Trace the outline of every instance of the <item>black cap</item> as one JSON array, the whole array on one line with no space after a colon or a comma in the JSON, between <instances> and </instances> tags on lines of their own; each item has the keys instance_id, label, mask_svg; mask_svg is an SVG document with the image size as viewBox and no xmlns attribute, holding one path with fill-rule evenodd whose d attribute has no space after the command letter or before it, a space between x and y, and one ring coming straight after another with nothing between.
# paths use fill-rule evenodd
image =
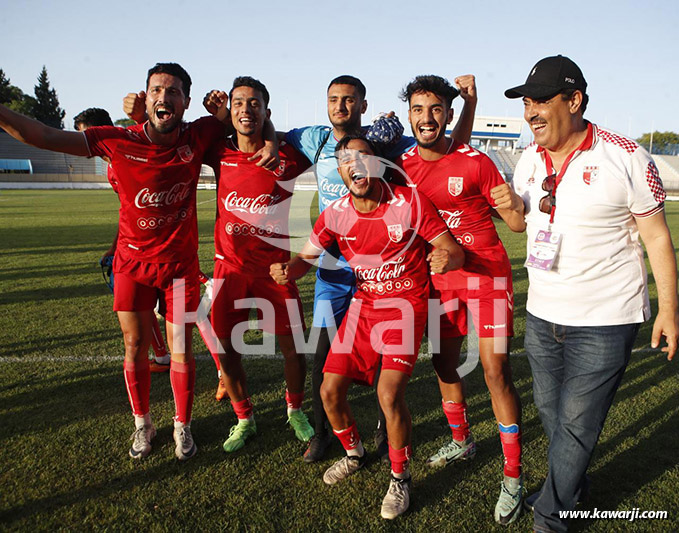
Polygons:
<instances>
[{"instance_id":1,"label":"black cap","mask_svg":"<svg viewBox=\"0 0 679 533\"><path fill-rule=\"evenodd\" d=\"M542 59L534 66L526 80L525 84L506 90L504 95L509 98L527 97L536 100L549 99L567 89L576 89L585 92L587 84L579 67L567 57L559 55Z\"/></svg>"}]
</instances>

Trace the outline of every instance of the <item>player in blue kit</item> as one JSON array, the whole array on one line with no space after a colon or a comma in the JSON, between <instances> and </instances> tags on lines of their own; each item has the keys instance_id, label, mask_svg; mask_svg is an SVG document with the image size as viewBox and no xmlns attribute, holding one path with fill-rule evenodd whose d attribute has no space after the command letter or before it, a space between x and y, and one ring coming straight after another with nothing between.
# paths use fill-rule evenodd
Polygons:
<instances>
[{"instance_id":1,"label":"player in blue kit","mask_svg":"<svg viewBox=\"0 0 679 533\"><path fill-rule=\"evenodd\" d=\"M344 75L331 80L327 92L327 103L328 117L332 126L310 126L292 130L285 135L285 140L303 154L314 164L318 187L320 213L331 203L348 193L338 171L334 151L339 140L350 134L366 134L370 137L370 128L361 126L361 117L367 111L366 89L363 83L356 77ZM313 403L315 433L304 455L305 462L315 462L322 459L332 437L322 402L320 392L323 376L322 371L336 328L340 325L356 289L354 274L337 250L327 250L319 259L314 299L313 328L319 328L318 342L314 356L312 375ZM455 82L464 101L464 106L452 135L458 141L468 143L471 135L477 98L474 75L467 75L456 78ZM393 160L415 144L415 139L408 137L402 137L387 143L382 147L386 157ZM381 411L375 441L380 457L388 461L388 448L383 415Z\"/></svg>"}]
</instances>

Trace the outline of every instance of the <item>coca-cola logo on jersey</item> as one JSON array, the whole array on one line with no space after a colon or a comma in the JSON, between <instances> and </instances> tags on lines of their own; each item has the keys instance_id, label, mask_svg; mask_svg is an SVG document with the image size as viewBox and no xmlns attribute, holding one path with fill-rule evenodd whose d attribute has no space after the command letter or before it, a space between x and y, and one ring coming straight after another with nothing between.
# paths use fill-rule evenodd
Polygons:
<instances>
[{"instance_id":1,"label":"coca-cola logo on jersey","mask_svg":"<svg viewBox=\"0 0 679 533\"><path fill-rule=\"evenodd\" d=\"M450 211L442 210L438 210L439 214L449 228L454 229L459 227L461 223L461 218L463 214L463 210Z\"/></svg>"},{"instance_id":2,"label":"coca-cola logo on jersey","mask_svg":"<svg viewBox=\"0 0 679 533\"><path fill-rule=\"evenodd\" d=\"M358 287L360 291L373 293L378 295L382 295L403 292L401 291L413 289L414 283L412 279L408 277L405 278L396 280L390 280L383 282L369 281L363 282L359 282Z\"/></svg>"},{"instance_id":3,"label":"coca-cola logo on jersey","mask_svg":"<svg viewBox=\"0 0 679 533\"><path fill-rule=\"evenodd\" d=\"M474 244L474 237L472 234L468 233L464 233L464 234L456 236L455 237L455 238L460 245L465 246L470 246Z\"/></svg>"},{"instance_id":4,"label":"coca-cola logo on jersey","mask_svg":"<svg viewBox=\"0 0 679 533\"><path fill-rule=\"evenodd\" d=\"M248 197L239 197L236 191L231 191L223 200L223 204L226 210L230 212L236 211L253 214L273 214L277 207L277 203L280 198L280 195L262 194L254 198Z\"/></svg>"},{"instance_id":5,"label":"coca-cola logo on jersey","mask_svg":"<svg viewBox=\"0 0 679 533\"><path fill-rule=\"evenodd\" d=\"M372 268L366 268L359 265L355 268L356 277L361 281L368 281L381 282L398 278L402 275L406 267L404 263L405 255L401 255L397 260L382 264L378 267Z\"/></svg>"},{"instance_id":6,"label":"coca-cola logo on jersey","mask_svg":"<svg viewBox=\"0 0 679 533\"><path fill-rule=\"evenodd\" d=\"M257 236L262 236L271 237L275 235L278 236L282 236L282 228L278 225L265 225L257 226L246 224L242 224L227 222L225 225L225 232L230 235Z\"/></svg>"},{"instance_id":7,"label":"coca-cola logo on jersey","mask_svg":"<svg viewBox=\"0 0 679 533\"><path fill-rule=\"evenodd\" d=\"M144 188L140 190L135 198L135 206L142 209L149 207L158 207L169 206L182 203L188 198L191 192L191 182L186 182L173 185L169 190L156 192L152 191L148 188Z\"/></svg>"},{"instance_id":8,"label":"coca-cola logo on jersey","mask_svg":"<svg viewBox=\"0 0 679 533\"><path fill-rule=\"evenodd\" d=\"M341 182L337 182L333 183L328 178L322 178L319 184L320 192L327 195L332 195L338 198L345 195L349 192L345 185Z\"/></svg>"},{"instance_id":9,"label":"coca-cola logo on jersey","mask_svg":"<svg viewBox=\"0 0 679 533\"><path fill-rule=\"evenodd\" d=\"M186 209L182 209L172 214L156 217L153 216L149 217L141 217L137 219L137 227L143 230L153 230L185 220L191 216L193 212L193 207Z\"/></svg>"}]
</instances>

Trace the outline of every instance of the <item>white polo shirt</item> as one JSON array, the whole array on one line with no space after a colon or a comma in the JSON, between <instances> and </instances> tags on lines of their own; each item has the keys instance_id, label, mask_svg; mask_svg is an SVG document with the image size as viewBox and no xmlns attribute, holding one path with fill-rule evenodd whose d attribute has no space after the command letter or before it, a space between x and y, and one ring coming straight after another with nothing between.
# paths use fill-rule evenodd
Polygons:
<instances>
[{"instance_id":1,"label":"white polo shirt","mask_svg":"<svg viewBox=\"0 0 679 533\"><path fill-rule=\"evenodd\" d=\"M545 150L535 145L528 146L514 171L513 186L526 203L527 241L528 254L539 230L548 230L562 234L561 245L552 270L546 271L528 267L529 285L527 309L533 315L549 322L573 326L597 326L639 323L651 318L643 251L634 217L648 217L664 209L665 192L657 168L649 154L634 141L588 123L588 137L574 154L556 190L556 206L553 222L550 226L550 215L539 211L539 200L547 194L542 188L543 179L554 172L545 160Z\"/></svg>"}]
</instances>

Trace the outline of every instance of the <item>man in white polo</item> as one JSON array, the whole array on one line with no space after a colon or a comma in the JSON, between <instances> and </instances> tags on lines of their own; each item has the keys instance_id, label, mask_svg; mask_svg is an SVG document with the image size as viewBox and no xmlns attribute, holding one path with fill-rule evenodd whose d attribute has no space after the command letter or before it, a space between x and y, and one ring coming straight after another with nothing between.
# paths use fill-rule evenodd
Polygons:
<instances>
[{"instance_id":1,"label":"man in white polo","mask_svg":"<svg viewBox=\"0 0 679 533\"><path fill-rule=\"evenodd\" d=\"M523 98L524 116L535 136L535 144L526 149L514 173L514 188L525 202L528 239L527 262L529 281L525 346L532 369L534 398L549 442L548 476L539 493L527 499L527 506L534 509L534 531L567 531L568 522L558 512L572 510L587 489L586 471L609 409L628 362L640 324L651 317L641 237L645 245L657 285L659 309L652 332L651 346L657 347L663 335L668 343L662 350L671 360L676 350L679 325L677 310L676 256L664 213L665 192L652 157L634 141L589 123L582 117L588 103L587 84L579 67L566 56L545 57L533 67L525 84L505 91L507 98Z\"/></svg>"}]
</instances>

